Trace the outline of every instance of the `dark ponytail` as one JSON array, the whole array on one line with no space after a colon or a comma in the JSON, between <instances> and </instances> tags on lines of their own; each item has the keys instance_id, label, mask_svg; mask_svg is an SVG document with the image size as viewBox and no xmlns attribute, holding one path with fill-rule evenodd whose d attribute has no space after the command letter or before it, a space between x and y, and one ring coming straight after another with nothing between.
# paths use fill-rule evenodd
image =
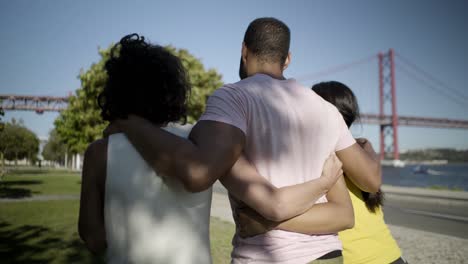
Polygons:
<instances>
[{"instance_id":1,"label":"dark ponytail","mask_svg":"<svg viewBox=\"0 0 468 264\"><path fill-rule=\"evenodd\" d=\"M379 189L377 193L371 193L363 191L361 191L365 202L366 206L370 212L375 213L376 209L383 205L384 198L384 194L380 188Z\"/></svg>"},{"instance_id":2,"label":"dark ponytail","mask_svg":"<svg viewBox=\"0 0 468 264\"><path fill-rule=\"evenodd\" d=\"M342 83L334 81L327 82L322 82L314 85L311 89L324 99L334 105L335 105L343 117L344 120L348 127L349 128L355 121L359 119L359 108L356 97L349 87ZM376 209L383 205L384 195L380 188L377 193L370 193L362 191L363 198L367 207L369 211L375 213Z\"/></svg>"}]
</instances>

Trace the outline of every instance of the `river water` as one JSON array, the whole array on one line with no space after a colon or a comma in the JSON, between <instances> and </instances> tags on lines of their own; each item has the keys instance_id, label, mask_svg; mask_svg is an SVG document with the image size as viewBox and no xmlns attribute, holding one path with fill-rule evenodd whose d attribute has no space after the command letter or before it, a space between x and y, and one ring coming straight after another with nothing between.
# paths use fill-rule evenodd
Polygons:
<instances>
[{"instance_id":1,"label":"river water","mask_svg":"<svg viewBox=\"0 0 468 264\"><path fill-rule=\"evenodd\" d=\"M417 173L417 165L408 165L403 168L383 167L383 184L398 186L431 188L454 189L468 191L468 164L448 164L446 165L426 165L422 166L422 172Z\"/></svg>"}]
</instances>

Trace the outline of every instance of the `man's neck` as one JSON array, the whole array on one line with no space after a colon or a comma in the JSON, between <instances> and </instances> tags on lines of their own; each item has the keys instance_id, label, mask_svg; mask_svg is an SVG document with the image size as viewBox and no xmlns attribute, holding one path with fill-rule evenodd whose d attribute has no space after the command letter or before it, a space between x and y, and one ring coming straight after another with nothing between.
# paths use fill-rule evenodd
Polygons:
<instances>
[{"instance_id":1,"label":"man's neck","mask_svg":"<svg viewBox=\"0 0 468 264\"><path fill-rule=\"evenodd\" d=\"M275 79L281 80L285 80L286 79L284 76L282 71L277 69L276 67L264 67L257 69L250 74L249 76L252 76L256 74L264 74L269 76Z\"/></svg>"},{"instance_id":2,"label":"man's neck","mask_svg":"<svg viewBox=\"0 0 468 264\"><path fill-rule=\"evenodd\" d=\"M284 77L282 73L277 74L279 73L264 72L260 71L255 73L252 75L259 74L264 74L269 76L274 79L282 80L286 80L286 78Z\"/></svg>"},{"instance_id":3,"label":"man's neck","mask_svg":"<svg viewBox=\"0 0 468 264\"><path fill-rule=\"evenodd\" d=\"M249 72L249 76L252 76L256 74L264 74L269 76L275 79L281 80L285 80L286 79L283 75L283 68L280 64L274 63L253 63L254 67L250 68L251 72Z\"/></svg>"}]
</instances>

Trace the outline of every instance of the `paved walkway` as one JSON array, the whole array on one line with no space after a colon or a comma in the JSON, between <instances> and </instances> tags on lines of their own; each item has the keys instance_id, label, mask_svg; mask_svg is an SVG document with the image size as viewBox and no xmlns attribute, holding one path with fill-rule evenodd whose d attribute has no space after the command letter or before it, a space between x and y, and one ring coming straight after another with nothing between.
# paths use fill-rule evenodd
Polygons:
<instances>
[{"instance_id":1,"label":"paved walkway","mask_svg":"<svg viewBox=\"0 0 468 264\"><path fill-rule=\"evenodd\" d=\"M384 185L383 184L382 188L385 193L389 195L395 195L413 197L427 198L441 200L445 200L455 202L468 202L468 192L460 191L436 190L422 188L404 187ZM0 198L0 202L32 201L62 200L68 200L79 199L79 194L75 195L34 195L29 197L17 198ZM214 191L220 193L226 193L226 191L222 185L217 181L214 186Z\"/></svg>"},{"instance_id":2,"label":"paved walkway","mask_svg":"<svg viewBox=\"0 0 468 264\"><path fill-rule=\"evenodd\" d=\"M387 185L383 185L382 190L387 194L395 194L409 196L427 198L441 199L459 201L468 202L468 192L462 191L438 190L424 188L406 187L393 186Z\"/></svg>"},{"instance_id":3,"label":"paved walkway","mask_svg":"<svg viewBox=\"0 0 468 264\"><path fill-rule=\"evenodd\" d=\"M397 241L403 253L403 256L408 260L410 264L460 264L467 263L468 257L468 239L463 239L455 237L403 227L391 225L388 225L394 237ZM233 223L228 197L224 193L214 190L211 211L211 215L226 221Z\"/></svg>"},{"instance_id":4,"label":"paved walkway","mask_svg":"<svg viewBox=\"0 0 468 264\"><path fill-rule=\"evenodd\" d=\"M224 194L221 194L217 192L213 192L212 204L211 209L211 216L213 216L221 219L222 220L232 223L234 223L233 216L232 218L232 213L228 197Z\"/></svg>"}]
</instances>

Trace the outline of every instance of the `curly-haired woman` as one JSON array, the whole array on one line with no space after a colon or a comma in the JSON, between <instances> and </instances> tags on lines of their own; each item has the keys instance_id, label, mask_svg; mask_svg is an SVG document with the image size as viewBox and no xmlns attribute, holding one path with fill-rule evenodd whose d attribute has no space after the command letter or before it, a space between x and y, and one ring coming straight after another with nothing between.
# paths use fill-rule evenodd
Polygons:
<instances>
[{"instance_id":1,"label":"curly-haired woman","mask_svg":"<svg viewBox=\"0 0 468 264\"><path fill-rule=\"evenodd\" d=\"M209 243L209 217L211 198L211 189L198 193L190 193L185 190L180 182L160 177L147 164L122 133L117 133L91 143L85 154L83 169L79 221L79 234L89 249L94 253L101 254L107 250L107 262L115 263L211 263ZM104 89L98 98L102 119L112 122L117 119L124 119L131 115L139 116L168 131L187 139L191 126L172 123L184 120L187 112L187 97L190 87L180 60L162 47L148 43L141 35L133 34L124 37L111 49L111 57L105 64L108 80Z\"/></svg>"}]
</instances>

